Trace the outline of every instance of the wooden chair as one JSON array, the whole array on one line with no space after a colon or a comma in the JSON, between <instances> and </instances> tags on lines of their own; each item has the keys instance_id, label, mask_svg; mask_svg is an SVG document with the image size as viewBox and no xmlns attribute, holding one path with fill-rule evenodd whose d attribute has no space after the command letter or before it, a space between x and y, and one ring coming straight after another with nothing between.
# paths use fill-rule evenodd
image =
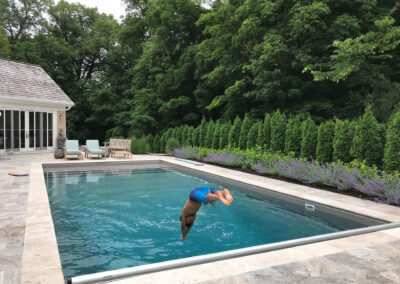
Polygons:
<instances>
[{"instance_id":1,"label":"wooden chair","mask_svg":"<svg viewBox=\"0 0 400 284\"><path fill-rule=\"evenodd\" d=\"M129 139L119 139L111 138L109 142L105 145L110 149L110 155L113 157L120 157L120 156L132 158L132 154L130 150L131 146L131 140Z\"/></svg>"}]
</instances>

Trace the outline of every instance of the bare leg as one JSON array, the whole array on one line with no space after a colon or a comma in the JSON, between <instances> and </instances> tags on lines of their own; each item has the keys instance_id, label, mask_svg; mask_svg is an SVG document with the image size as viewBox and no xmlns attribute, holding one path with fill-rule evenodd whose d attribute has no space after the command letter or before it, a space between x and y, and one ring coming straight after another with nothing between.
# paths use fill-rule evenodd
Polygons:
<instances>
[{"instance_id":1,"label":"bare leg","mask_svg":"<svg viewBox=\"0 0 400 284\"><path fill-rule=\"evenodd\" d=\"M226 189L225 187L224 192L225 197L230 204L233 200L233 198L227 188Z\"/></svg>"},{"instance_id":2,"label":"bare leg","mask_svg":"<svg viewBox=\"0 0 400 284\"><path fill-rule=\"evenodd\" d=\"M228 206L230 205L230 203L224 196L224 192L222 191L216 191L214 194L210 193L206 195L206 199L210 201L218 200L222 202L224 204Z\"/></svg>"}]
</instances>

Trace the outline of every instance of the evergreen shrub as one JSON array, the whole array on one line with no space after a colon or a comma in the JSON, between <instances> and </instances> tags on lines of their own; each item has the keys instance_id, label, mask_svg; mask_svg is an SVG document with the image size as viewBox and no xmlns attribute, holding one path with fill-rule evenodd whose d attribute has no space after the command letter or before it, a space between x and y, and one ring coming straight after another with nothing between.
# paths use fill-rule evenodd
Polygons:
<instances>
[{"instance_id":1,"label":"evergreen shrub","mask_svg":"<svg viewBox=\"0 0 400 284\"><path fill-rule=\"evenodd\" d=\"M231 147L235 148L239 146L239 141L241 129L242 120L238 117L236 117L233 124L230 129L229 131L228 138L228 146Z\"/></svg>"},{"instance_id":2,"label":"evergreen shrub","mask_svg":"<svg viewBox=\"0 0 400 284\"><path fill-rule=\"evenodd\" d=\"M318 129L311 117L309 117L304 121L302 123L301 128L302 132L301 149L301 157L306 159L315 158L316 154L316 147L317 141Z\"/></svg>"},{"instance_id":3,"label":"evergreen shrub","mask_svg":"<svg viewBox=\"0 0 400 284\"><path fill-rule=\"evenodd\" d=\"M384 170L391 172L396 171L400 171L400 110L393 117L390 121L386 133L386 142L384 156Z\"/></svg>"},{"instance_id":4,"label":"evergreen shrub","mask_svg":"<svg viewBox=\"0 0 400 284\"><path fill-rule=\"evenodd\" d=\"M178 140L173 137L171 138L170 138L166 141L165 152L169 154L171 154L174 149L179 148L181 147Z\"/></svg>"},{"instance_id":5,"label":"evergreen shrub","mask_svg":"<svg viewBox=\"0 0 400 284\"><path fill-rule=\"evenodd\" d=\"M214 132L212 138L212 143L211 148L214 149L219 149L219 145L221 129L221 122L219 121L216 122Z\"/></svg>"},{"instance_id":6,"label":"evergreen shrub","mask_svg":"<svg viewBox=\"0 0 400 284\"><path fill-rule=\"evenodd\" d=\"M261 124L261 122L255 122L251 127L248 133L247 142L247 149L251 149L255 147L257 145L258 137L259 127Z\"/></svg>"},{"instance_id":7,"label":"evergreen shrub","mask_svg":"<svg viewBox=\"0 0 400 284\"><path fill-rule=\"evenodd\" d=\"M319 161L326 163L331 162L333 158L333 140L334 136L335 124L334 122L329 120L321 124L318 129L317 145L316 152L316 159Z\"/></svg>"},{"instance_id":8,"label":"evergreen shrub","mask_svg":"<svg viewBox=\"0 0 400 284\"><path fill-rule=\"evenodd\" d=\"M286 118L284 114L283 114L278 110L272 115L271 120L271 147L270 147L273 152L283 152L284 150L285 145L286 125Z\"/></svg>"},{"instance_id":9,"label":"evergreen shrub","mask_svg":"<svg viewBox=\"0 0 400 284\"><path fill-rule=\"evenodd\" d=\"M364 115L356 122L355 130L351 152L354 158L360 161L364 161L365 159L367 165L371 166L376 165L380 167L383 155L382 132L381 134L382 129L374 116L370 106L365 109Z\"/></svg>"},{"instance_id":10,"label":"evergreen shrub","mask_svg":"<svg viewBox=\"0 0 400 284\"><path fill-rule=\"evenodd\" d=\"M352 158L350 152L353 140L355 123L348 120L342 121L336 118L335 125L333 144L333 161L351 162Z\"/></svg>"},{"instance_id":11,"label":"evergreen shrub","mask_svg":"<svg viewBox=\"0 0 400 284\"><path fill-rule=\"evenodd\" d=\"M249 119L248 115L245 115L244 119L242 123L241 128L239 139L239 148L243 150L246 149L247 145L247 140L249 131L252 125L250 118Z\"/></svg>"}]
</instances>

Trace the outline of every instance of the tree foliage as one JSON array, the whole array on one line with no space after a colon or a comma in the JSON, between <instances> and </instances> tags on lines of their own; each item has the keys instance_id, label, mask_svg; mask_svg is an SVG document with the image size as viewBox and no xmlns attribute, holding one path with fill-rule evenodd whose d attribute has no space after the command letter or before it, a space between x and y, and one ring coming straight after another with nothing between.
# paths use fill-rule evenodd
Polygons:
<instances>
[{"instance_id":1,"label":"tree foliage","mask_svg":"<svg viewBox=\"0 0 400 284\"><path fill-rule=\"evenodd\" d=\"M286 127L286 116L283 114L278 110L272 115L271 120L271 150L275 152L279 151L284 152L285 143Z\"/></svg>"},{"instance_id":2,"label":"tree foliage","mask_svg":"<svg viewBox=\"0 0 400 284\"><path fill-rule=\"evenodd\" d=\"M390 122L386 133L386 142L384 154L384 169L389 172L396 171L400 171L400 112L397 112L393 117Z\"/></svg>"},{"instance_id":3,"label":"tree foliage","mask_svg":"<svg viewBox=\"0 0 400 284\"><path fill-rule=\"evenodd\" d=\"M347 120L341 121L343 120L336 119L335 124L334 136L333 143L333 160L335 161L350 162L352 159L350 152L352 145L354 133L354 129L355 125L354 123Z\"/></svg>"},{"instance_id":4,"label":"tree foliage","mask_svg":"<svg viewBox=\"0 0 400 284\"><path fill-rule=\"evenodd\" d=\"M375 165L380 166L382 161L383 153L383 147L381 133L381 127L378 123L373 114L370 106L365 109L364 115L357 121L355 126L355 130L351 152L352 156L356 159L362 161L366 161L367 165L371 166Z\"/></svg>"},{"instance_id":5,"label":"tree foliage","mask_svg":"<svg viewBox=\"0 0 400 284\"><path fill-rule=\"evenodd\" d=\"M305 121L302 122L301 128L302 132L301 149L301 157L304 158L308 159L313 158L315 159L316 155L316 149L318 132L318 128L314 122L311 118L312 117L308 117Z\"/></svg>"},{"instance_id":6,"label":"tree foliage","mask_svg":"<svg viewBox=\"0 0 400 284\"><path fill-rule=\"evenodd\" d=\"M335 127L335 123L334 122L329 120L321 124L318 128L317 146L316 151L316 158L317 160L322 162L327 163L331 162L333 159L333 143Z\"/></svg>"}]
</instances>

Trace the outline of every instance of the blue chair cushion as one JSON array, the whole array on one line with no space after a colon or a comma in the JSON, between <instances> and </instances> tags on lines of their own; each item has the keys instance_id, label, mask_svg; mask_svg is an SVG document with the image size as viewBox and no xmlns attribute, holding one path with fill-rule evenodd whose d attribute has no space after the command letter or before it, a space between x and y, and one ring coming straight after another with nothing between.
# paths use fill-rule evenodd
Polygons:
<instances>
[{"instance_id":1,"label":"blue chair cushion","mask_svg":"<svg viewBox=\"0 0 400 284\"><path fill-rule=\"evenodd\" d=\"M106 152L104 150L100 149L88 149L89 152L96 154L103 154Z\"/></svg>"},{"instance_id":2,"label":"blue chair cushion","mask_svg":"<svg viewBox=\"0 0 400 284\"><path fill-rule=\"evenodd\" d=\"M81 154L81 151L77 150L66 150L66 153L69 154Z\"/></svg>"}]
</instances>

